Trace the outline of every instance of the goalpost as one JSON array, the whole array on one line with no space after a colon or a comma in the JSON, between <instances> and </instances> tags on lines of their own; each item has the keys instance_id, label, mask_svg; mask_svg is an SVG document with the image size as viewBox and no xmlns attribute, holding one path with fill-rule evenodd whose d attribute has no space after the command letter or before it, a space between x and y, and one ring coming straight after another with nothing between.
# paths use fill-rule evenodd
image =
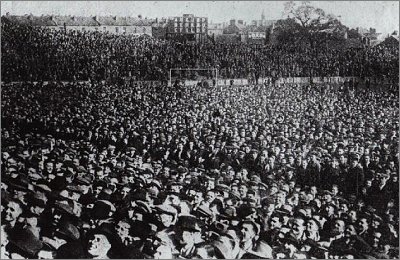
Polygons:
<instances>
[{"instance_id":1,"label":"goalpost","mask_svg":"<svg viewBox=\"0 0 400 260\"><path fill-rule=\"evenodd\" d=\"M214 68L171 68L169 71L169 86L172 86L176 81L180 81L186 85L192 85L196 84L200 82L208 82L209 86L213 86L213 84L218 85L218 69Z\"/></svg>"}]
</instances>

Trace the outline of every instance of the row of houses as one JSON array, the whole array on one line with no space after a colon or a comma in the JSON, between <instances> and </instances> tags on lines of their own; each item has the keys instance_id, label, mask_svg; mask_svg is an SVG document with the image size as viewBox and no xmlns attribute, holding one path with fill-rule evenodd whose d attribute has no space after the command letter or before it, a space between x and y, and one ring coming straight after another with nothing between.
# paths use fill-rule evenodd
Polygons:
<instances>
[{"instance_id":1,"label":"row of houses","mask_svg":"<svg viewBox=\"0 0 400 260\"><path fill-rule=\"evenodd\" d=\"M46 28L51 30L80 31L93 31L104 32L113 34L142 35L146 35L164 39L172 39L194 41L204 41L211 38L215 40L221 40L232 39L246 42L251 40L256 41L263 41L267 38L268 32L274 24L275 20L266 20L263 14L261 20L254 20L250 25L246 25L242 20L232 20L228 23L214 24L209 24L208 17L198 17L192 14L184 14L181 16L157 19L149 19L140 17L98 16L87 17L79 16L57 16L49 15L35 16L31 15L17 16L7 14L1 18L17 23Z\"/></svg>"},{"instance_id":2,"label":"row of houses","mask_svg":"<svg viewBox=\"0 0 400 260\"><path fill-rule=\"evenodd\" d=\"M243 20L237 20L233 19L229 21L229 24L213 24L209 25L208 35L216 40L223 41L239 41L244 42L263 43L269 41L269 37L273 31L275 27L276 20L266 20L263 15L261 20L254 20L251 24L247 25Z\"/></svg>"},{"instance_id":3,"label":"row of houses","mask_svg":"<svg viewBox=\"0 0 400 260\"><path fill-rule=\"evenodd\" d=\"M40 16L26 15L22 16L6 15L1 18L16 23L30 25L36 27L43 27L51 30L80 31L94 31L105 32L115 34L120 34L147 35L152 36L153 32L152 27L156 22L157 20L138 17L99 16L90 17L74 16L54 16L50 15L44 16Z\"/></svg>"}]
</instances>

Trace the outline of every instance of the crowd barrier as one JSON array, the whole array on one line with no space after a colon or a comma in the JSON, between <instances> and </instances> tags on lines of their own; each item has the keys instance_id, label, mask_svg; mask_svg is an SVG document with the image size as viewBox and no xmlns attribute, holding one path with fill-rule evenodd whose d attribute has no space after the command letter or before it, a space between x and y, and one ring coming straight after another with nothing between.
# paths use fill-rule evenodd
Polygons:
<instances>
[{"instance_id":1,"label":"crowd barrier","mask_svg":"<svg viewBox=\"0 0 400 260\"><path fill-rule=\"evenodd\" d=\"M387 79L370 78L366 77L365 78L355 77L295 77L286 78L278 78L275 82L275 84L283 84L287 83L298 84L306 84L313 83L318 84L325 83L338 84L342 84L345 82L351 82L365 84L368 80L370 84L393 85L398 85L398 82L394 83ZM218 79L216 83L220 86L226 86L231 85L231 80L233 85L245 85L256 82L245 78L239 79ZM147 80L136 80L127 77L123 79L127 82L132 81L139 83L158 83L161 81ZM267 82L272 83L274 78L268 77L263 77L258 79L258 85ZM200 80L185 80L184 84L188 86L197 84ZM208 80L202 80L208 82L210 86L213 84L213 80L212 79ZM82 83L86 83L90 81L79 80L74 82ZM12 84L19 84L24 82L9 82ZM51 81L44 81L43 84L46 85ZM60 81L65 84L71 81ZM168 81L169 86L174 83ZM1 86L5 84L5 82L1 82Z\"/></svg>"},{"instance_id":2,"label":"crowd barrier","mask_svg":"<svg viewBox=\"0 0 400 260\"><path fill-rule=\"evenodd\" d=\"M289 78L278 78L275 82L275 84L283 84L287 83L298 84L307 84L311 83L320 84L325 83L338 84L342 84L346 82L365 83L368 79L371 83L380 84L394 84L388 80L385 80L373 78L364 78L362 79L358 77L311 77L313 78L307 77L291 77ZM233 85L245 85L249 84L250 80L243 78L239 79L218 79L217 82L218 85L231 85L231 80ZM261 84L265 82L273 82L273 78L269 77L268 77L258 79L258 84ZM198 83L200 81L192 80L184 81L185 85L193 85ZM205 80L210 84L212 84L212 80ZM255 80L252 81L255 82Z\"/></svg>"}]
</instances>

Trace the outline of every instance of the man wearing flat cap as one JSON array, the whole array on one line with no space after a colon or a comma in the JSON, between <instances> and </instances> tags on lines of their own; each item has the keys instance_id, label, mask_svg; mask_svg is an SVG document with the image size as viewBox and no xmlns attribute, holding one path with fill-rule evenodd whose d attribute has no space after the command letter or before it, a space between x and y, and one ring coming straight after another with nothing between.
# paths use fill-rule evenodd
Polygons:
<instances>
[{"instance_id":1,"label":"man wearing flat cap","mask_svg":"<svg viewBox=\"0 0 400 260\"><path fill-rule=\"evenodd\" d=\"M91 231L90 230L90 234L87 237L88 242L87 245L87 251L89 255L91 258L96 259L110 259L111 257L112 241L111 234L101 229L96 229Z\"/></svg>"},{"instance_id":2,"label":"man wearing flat cap","mask_svg":"<svg viewBox=\"0 0 400 260\"><path fill-rule=\"evenodd\" d=\"M162 204L160 205L156 205L155 207L155 211L157 214L157 218L159 222L159 231L169 232L172 231L172 226L175 224L178 213L178 212L175 207L174 207L170 205Z\"/></svg>"},{"instance_id":3,"label":"man wearing flat cap","mask_svg":"<svg viewBox=\"0 0 400 260\"><path fill-rule=\"evenodd\" d=\"M367 198L367 203L373 207L379 212L381 213L385 211L387 207L389 201L390 201L392 193L390 185L389 186L388 180L390 179L390 175L386 172L381 172L378 176L377 178L378 180L372 184L372 186L369 192L369 196Z\"/></svg>"},{"instance_id":4,"label":"man wearing flat cap","mask_svg":"<svg viewBox=\"0 0 400 260\"><path fill-rule=\"evenodd\" d=\"M346 180L344 189L347 195L353 194L357 196L361 193L361 189L364 184L365 179L364 176L364 172L361 165L359 164L358 155L356 154L351 154L350 159L350 164L348 169L347 170L346 176L345 180Z\"/></svg>"},{"instance_id":5,"label":"man wearing flat cap","mask_svg":"<svg viewBox=\"0 0 400 260\"><path fill-rule=\"evenodd\" d=\"M247 254L252 252L255 251L261 242L258 241L260 232L260 225L254 221L252 220L243 220L243 221L239 223L239 225L241 233L241 240L239 254L238 252L237 258L241 258ZM272 258L272 249L265 241L261 243L263 243L270 249L266 250L268 251L268 255Z\"/></svg>"},{"instance_id":6,"label":"man wearing flat cap","mask_svg":"<svg viewBox=\"0 0 400 260\"><path fill-rule=\"evenodd\" d=\"M176 229L177 237L179 240L181 246L180 247L179 258L188 258L186 259L192 258L195 252L196 248L196 236L202 231L197 220L195 216L187 215L185 216L180 216L176 224Z\"/></svg>"}]
</instances>

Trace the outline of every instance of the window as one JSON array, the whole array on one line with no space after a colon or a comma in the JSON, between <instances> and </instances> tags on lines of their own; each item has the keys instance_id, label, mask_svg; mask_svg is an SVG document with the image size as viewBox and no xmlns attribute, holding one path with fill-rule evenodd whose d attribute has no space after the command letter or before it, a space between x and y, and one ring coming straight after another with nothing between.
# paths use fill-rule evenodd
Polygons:
<instances>
[{"instance_id":1,"label":"window","mask_svg":"<svg viewBox=\"0 0 400 260\"><path fill-rule=\"evenodd\" d=\"M63 27L59 27L60 30L63 30Z\"/></svg>"}]
</instances>

